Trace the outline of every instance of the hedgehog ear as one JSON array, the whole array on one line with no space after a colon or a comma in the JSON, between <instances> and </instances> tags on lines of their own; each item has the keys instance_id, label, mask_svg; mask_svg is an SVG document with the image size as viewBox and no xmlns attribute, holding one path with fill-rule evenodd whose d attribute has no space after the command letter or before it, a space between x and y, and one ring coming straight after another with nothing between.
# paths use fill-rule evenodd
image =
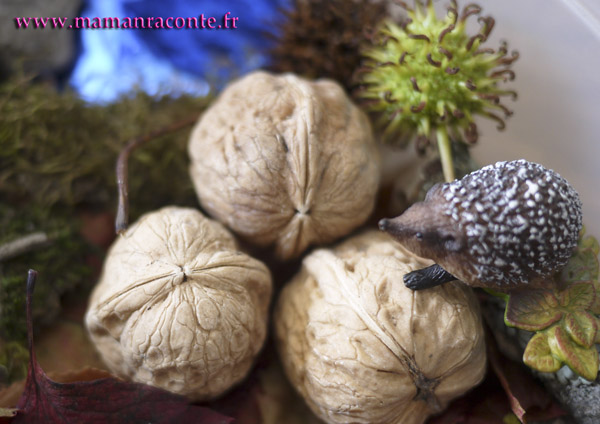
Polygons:
<instances>
[{"instance_id":1,"label":"hedgehog ear","mask_svg":"<svg viewBox=\"0 0 600 424\"><path fill-rule=\"evenodd\" d=\"M444 239L444 244L445 248L447 251L456 252L460 251L463 249L464 245L461 240L457 239L453 236L449 236Z\"/></svg>"},{"instance_id":2,"label":"hedgehog ear","mask_svg":"<svg viewBox=\"0 0 600 424\"><path fill-rule=\"evenodd\" d=\"M445 250L451 252L456 252L461 251L464 247L464 243L462 238L456 236L455 234L443 231L439 235L440 239L443 244Z\"/></svg>"}]
</instances>

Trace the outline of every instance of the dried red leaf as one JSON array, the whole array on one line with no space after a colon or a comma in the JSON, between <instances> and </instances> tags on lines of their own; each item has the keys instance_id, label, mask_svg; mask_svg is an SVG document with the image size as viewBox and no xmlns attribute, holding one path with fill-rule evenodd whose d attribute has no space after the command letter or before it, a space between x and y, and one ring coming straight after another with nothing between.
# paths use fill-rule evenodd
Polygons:
<instances>
[{"instance_id":1,"label":"dried red leaf","mask_svg":"<svg viewBox=\"0 0 600 424\"><path fill-rule=\"evenodd\" d=\"M513 413L518 417L521 422L525 423L527 419L550 419L567 414L553 400L551 396L536 382L526 368L521 364L510 360L501 355L492 337L488 337L487 340L489 362L503 389L508 399Z\"/></svg>"},{"instance_id":2,"label":"dried red leaf","mask_svg":"<svg viewBox=\"0 0 600 424\"><path fill-rule=\"evenodd\" d=\"M63 372L52 372L48 373L48 377L57 382L64 383L87 381L95 380L103 378L114 377L107 371L91 367L86 367L76 370L71 370ZM26 382L25 380L14 382L14 383L0 391L0 408L9 409L18 403L24 391Z\"/></svg>"},{"instance_id":3,"label":"dried red leaf","mask_svg":"<svg viewBox=\"0 0 600 424\"><path fill-rule=\"evenodd\" d=\"M144 385L124 382L113 378L109 378L73 383L59 383L49 379L36 361L33 345L32 318L31 311L32 296L37 272L30 269L27 284L27 316L30 363L25 389L17 405L18 413L12 420L11 424L30 423L142 423L170 423L177 422L209 424L228 424L233 422L232 418L226 417L207 408L192 405L184 398L159 389Z\"/></svg>"},{"instance_id":4,"label":"dried red leaf","mask_svg":"<svg viewBox=\"0 0 600 424\"><path fill-rule=\"evenodd\" d=\"M566 414L560 407L521 364L510 360L502 355L491 337L487 337L488 355L493 372L489 372L481 385L464 396L452 402L442 414L428 420L426 424L493 424L507 422L504 418L512 412L519 412L520 420L537 421L549 420Z\"/></svg>"},{"instance_id":5,"label":"dried red leaf","mask_svg":"<svg viewBox=\"0 0 600 424\"><path fill-rule=\"evenodd\" d=\"M434 417L427 421L427 424L482 424L501 423L504 416L511 411L508 401L504 393L496 376L492 372L488 372L485 379L480 386L470 392L466 395L452 402L446 410L441 415Z\"/></svg>"}]
</instances>

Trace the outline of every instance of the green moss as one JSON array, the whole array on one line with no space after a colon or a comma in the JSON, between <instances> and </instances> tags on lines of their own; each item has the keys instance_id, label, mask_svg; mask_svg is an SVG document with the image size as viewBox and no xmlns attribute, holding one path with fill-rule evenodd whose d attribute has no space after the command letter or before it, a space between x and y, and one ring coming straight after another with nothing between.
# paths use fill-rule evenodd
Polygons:
<instances>
[{"instance_id":1,"label":"green moss","mask_svg":"<svg viewBox=\"0 0 600 424\"><path fill-rule=\"evenodd\" d=\"M0 205L0 227L4 229L0 240L0 244L10 241L17 235L21 235L42 232L49 236L49 243L4 262L0 266L0 300L2 307L0 311L0 335L1 339L26 342L25 309L25 279L29 268L35 268L40 274L40 280L34 296L34 322L49 323L60 311L60 296L78 286L86 283L90 286L91 271L85 260L94 250L78 234L79 223L68 210L62 212L32 207L18 209Z\"/></svg>"},{"instance_id":2,"label":"green moss","mask_svg":"<svg viewBox=\"0 0 600 424\"><path fill-rule=\"evenodd\" d=\"M21 379L26 377L29 357L28 349L18 342L9 342L7 343L0 343L0 384Z\"/></svg>"},{"instance_id":3,"label":"green moss","mask_svg":"<svg viewBox=\"0 0 600 424\"><path fill-rule=\"evenodd\" d=\"M58 93L52 86L31 84L30 80L22 77L0 86L0 194L17 203L33 201L39 205L50 206L61 204L71 207L84 205L105 208L114 208L116 196L114 166L118 154L125 142L132 138L193 115L200 115L208 101L203 98L181 97L176 99L165 97L157 99L140 92L113 104L103 106L87 104L70 92ZM130 191L132 195L132 219L144 211L157 207L166 201L183 204L194 204L195 198L188 175L186 153L187 131L180 131L148 144L135 154L130 165Z\"/></svg>"},{"instance_id":4,"label":"green moss","mask_svg":"<svg viewBox=\"0 0 600 424\"><path fill-rule=\"evenodd\" d=\"M89 255L103 255L99 247L91 246L81 235L79 218L82 211L115 212L117 198L115 165L118 154L129 140L194 116L199 116L210 100L186 96L154 98L143 93L134 93L110 105L89 105L70 92L59 92L51 85L34 83L31 78L19 76L0 85L0 224L0 245L36 232L43 232L51 238L51 243L0 263L0 365L11 380L18 374L8 362L9 354L4 348L10 341L25 346L25 278L29 267L38 270L40 276L35 295L35 325L50 324L60 309L60 298L75 286L87 291L94 283L93 271L88 264ZM197 206L197 200L188 173L187 142L189 131L181 130L153 140L133 153L129 168L131 222L143 213L168 204Z\"/></svg>"}]
</instances>

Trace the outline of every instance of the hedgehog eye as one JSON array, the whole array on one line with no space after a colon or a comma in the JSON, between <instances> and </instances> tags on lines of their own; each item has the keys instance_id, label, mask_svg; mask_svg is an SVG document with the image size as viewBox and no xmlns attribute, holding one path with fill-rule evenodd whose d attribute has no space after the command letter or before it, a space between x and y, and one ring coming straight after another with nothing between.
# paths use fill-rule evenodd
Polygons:
<instances>
[{"instance_id":1,"label":"hedgehog eye","mask_svg":"<svg viewBox=\"0 0 600 424\"><path fill-rule=\"evenodd\" d=\"M421 232L417 232L415 235L415 238L420 241L423 240L423 234Z\"/></svg>"}]
</instances>

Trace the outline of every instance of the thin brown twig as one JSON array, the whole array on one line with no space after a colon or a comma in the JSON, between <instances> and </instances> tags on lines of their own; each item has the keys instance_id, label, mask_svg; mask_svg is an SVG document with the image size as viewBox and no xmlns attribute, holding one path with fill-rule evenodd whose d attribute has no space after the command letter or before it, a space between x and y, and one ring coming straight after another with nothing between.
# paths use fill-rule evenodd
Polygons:
<instances>
[{"instance_id":1,"label":"thin brown twig","mask_svg":"<svg viewBox=\"0 0 600 424\"><path fill-rule=\"evenodd\" d=\"M128 175L128 161L131 154L135 149L149 141L192 125L197 121L198 116L194 114L194 117L187 118L151 132L145 135L135 138L128 142L119 155L116 165L116 169L118 196L118 202L117 215L115 221L115 230L117 234L121 234L127 229L129 221Z\"/></svg>"},{"instance_id":2,"label":"thin brown twig","mask_svg":"<svg viewBox=\"0 0 600 424\"><path fill-rule=\"evenodd\" d=\"M40 248L46 246L51 243L51 240L47 234L43 232L36 232L16 239L0 245L0 262L7 260Z\"/></svg>"}]
</instances>

